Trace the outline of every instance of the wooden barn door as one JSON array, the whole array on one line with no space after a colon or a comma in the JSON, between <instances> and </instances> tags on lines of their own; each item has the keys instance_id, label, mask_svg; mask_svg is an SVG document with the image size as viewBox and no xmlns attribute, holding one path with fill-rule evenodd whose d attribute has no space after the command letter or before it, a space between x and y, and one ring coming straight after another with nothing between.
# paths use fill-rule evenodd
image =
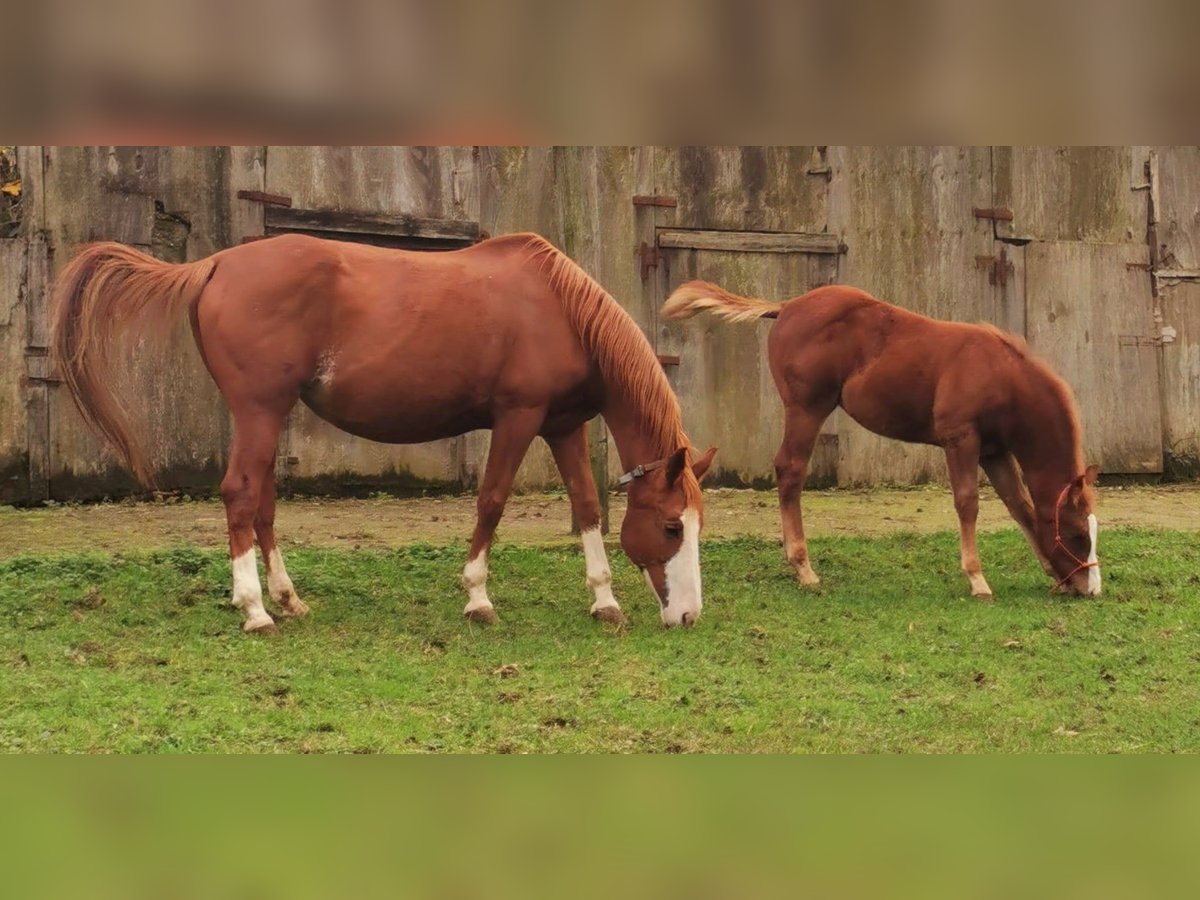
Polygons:
<instances>
[{"instance_id":1,"label":"wooden barn door","mask_svg":"<svg viewBox=\"0 0 1200 900\"><path fill-rule=\"evenodd\" d=\"M1030 346L1052 364L1074 389L1081 413L1086 458L1108 473L1161 473L1163 457L1161 388L1159 376L1160 335L1156 333L1147 228L1149 215L1145 147L996 147L992 152L997 254L1004 251L1008 263L1002 279L1014 297L1024 293L1025 333Z\"/></svg>"},{"instance_id":2,"label":"wooden barn door","mask_svg":"<svg viewBox=\"0 0 1200 900\"><path fill-rule=\"evenodd\" d=\"M768 368L767 339L773 320L733 325L706 315L684 322L659 322L657 348L680 401L689 437L698 448L718 446L716 482L765 486L774 480L773 461L782 437L782 405ZM836 235L821 234L736 232L659 228L657 233L658 265L656 310L679 284L695 279L713 281L734 293L781 301L836 280L839 243ZM814 456L811 475L816 479L835 477L837 460L836 437L830 421Z\"/></svg>"}]
</instances>

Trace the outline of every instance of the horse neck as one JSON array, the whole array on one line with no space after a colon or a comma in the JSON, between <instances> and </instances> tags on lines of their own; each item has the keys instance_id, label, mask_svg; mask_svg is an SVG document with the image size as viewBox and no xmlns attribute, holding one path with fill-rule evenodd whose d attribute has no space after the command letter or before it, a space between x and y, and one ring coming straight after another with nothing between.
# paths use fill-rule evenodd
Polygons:
<instances>
[{"instance_id":1,"label":"horse neck","mask_svg":"<svg viewBox=\"0 0 1200 900\"><path fill-rule=\"evenodd\" d=\"M1023 429L1025 440L1012 448L1021 469L1035 507L1042 509L1053 507L1065 486L1083 471L1080 438L1071 410L1065 407L1058 396L1044 396L1049 400L1045 412L1035 412Z\"/></svg>"},{"instance_id":2,"label":"horse neck","mask_svg":"<svg viewBox=\"0 0 1200 900\"><path fill-rule=\"evenodd\" d=\"M625 470L663 458L679 447L668 446L663 433L671 428L655 427L654 411L641 408L627 398L619 394L609 397L604 406L602 414L612 434L622 466ZM675 442L679 446L683 440L680 435ZM677 434L681 434L677 426L673 429Z\"/></svg>"}]
</instances>

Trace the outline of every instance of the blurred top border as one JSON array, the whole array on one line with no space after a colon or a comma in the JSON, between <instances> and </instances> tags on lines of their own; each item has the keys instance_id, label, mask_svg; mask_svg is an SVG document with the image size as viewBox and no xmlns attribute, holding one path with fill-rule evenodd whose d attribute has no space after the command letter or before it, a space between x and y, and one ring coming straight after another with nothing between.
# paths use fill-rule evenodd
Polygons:
<instances>
[{"instance_id":1,"label":"blurred top border","mask_svg":"<svg viewBox=\"0 0 1200 900\"><path fill-rule=\"evenodd\" d=\"M406 143L437 144L658 143L1173 143L1200 138L1200 122L1189 113L1200 90L1200 57L1191 45L1200 6L1177 0L1005 0L1004 4L947 0L841 3L770 0L611 0L603 4L390 0L174 0L124 0L103 4L63 0L27 1L8 9L6 52L0 59L5 94L3 130L7 143L117 144Z\"/></svg>"}]
</instances>

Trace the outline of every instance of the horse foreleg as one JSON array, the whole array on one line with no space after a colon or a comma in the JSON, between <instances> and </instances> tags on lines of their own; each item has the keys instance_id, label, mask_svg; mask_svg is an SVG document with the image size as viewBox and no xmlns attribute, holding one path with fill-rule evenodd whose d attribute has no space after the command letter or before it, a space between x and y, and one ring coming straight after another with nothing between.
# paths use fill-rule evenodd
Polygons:
<instances>
[{"instance_id":1,"label":"horse foreleg","mask_svg":"<svg viewBox=\"0 0 1200 900\"><path fill-rule=\"evenodd\" d=\"M594 593L594 601L589 611L596 619L621 624L627 621L612 593L612 577L600 529L601 515L599 499L588 456L587 429L586 424L565 435L547 439L567 490L575 519L579 526L585 555L587 583Z\"/></svg>"},{"instance_id":2,"label":"horse foreleg","mask_svg":"<svg viewBox=\"0 0 1200 900\"><path fill-rule=\"evenodd\" d=\"M221 484L221 493L226 510L233 581L232 604L243 611L245 618L242 628L248 632L270 632L275 630L274 622L263 606L263 595L254 553L255 523L258 517L264 482L274 465L275 451L283 419L274 412L254 407L234 410L234 434L227 473Z\"/></svg>"},{"instance_id":3,"label":"horse foreleg","mask_svg":"<svg viewBox=\"0 0 1200 900\"><path fill-rule=\"evenodd\" d=\"M497 417L492 430L492 437L484 476L477 500L477 522L461 580L469 598L463 613L471 620L492 624L497 618L486 589L490 545L512 487L516 472L530 444L541 428L545 415L542 409L521 409L507 412Z\"/></svg>"},{"instance_id":4,"label":"horse foreleg","mask_svg":"<svg viewBox=\"0 0 1200 900\"><path fill-rule=\"evenodd\" d=\"M1036 520L1033 504L1019 472L1016 463L1011 454L1005 453L1001 455L982 458L981 463L993 487L1013 518L1022 530L1045 572L1055 578L1058 578L1038 544L1035 535Z\"/></svg>"},{"instance_id":5,"label":"horse foreleg","mask_svg":"<svg viewBox=\"0 0 1200 900\"><path fill-rule=\"evenodd\" d=\"M960 542L961 566L970 583L973 596L983 599L992 599L992 592L982 573L976 542L976 524L978 512L978 487L979 441L976 435L970 433L945 446L945 450L955 505L960 524Z\"/></svg>"},{"instance_id":6,"label":"horse foreleg","mask_svg":"<svg viewBox=\"0 0 1200 900\"><path fill-rule=\"evenodd\" d=\"M273 465L266 471L261 488L258 511L254 524L255 531L267 573L268 592L272 600L278 605L285 616L303 616L309 612L309 606L298 598L277 544L274 532L276 501L276 483Z\"/></svg>"},{"instance_id":7,"label":"horse foreleg","mask_svg":"<svg viewBox=\"0 0 1200 900\"><path fill-rule=\"evenodd\" d=\"M810 565L801 509L801 498L807 475L809 461L823 422L829 412L815 413L807 409L789 406L786 410L784 438L775 460L785 556L793 568L800 583L807 586L817 586L821 581Z\"/></svg>"}]
</instances>

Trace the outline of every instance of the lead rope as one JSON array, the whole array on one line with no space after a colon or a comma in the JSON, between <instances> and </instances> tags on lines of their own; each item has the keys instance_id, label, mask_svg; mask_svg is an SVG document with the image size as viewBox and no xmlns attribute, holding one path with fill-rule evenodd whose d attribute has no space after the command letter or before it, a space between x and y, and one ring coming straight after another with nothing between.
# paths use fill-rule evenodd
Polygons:
<instances>
[{"instance_id":1,"label":"lead rope","mask_svg":"<svg viewBox=\"0 0 1200 900\"><path fill-rule=\"evenodd\" d=\"M1055 549L1061 547L1066 554L1077 564L1075 569L1059 580L1051 591L1059 589L1073 577L1076 573L1099 565L1098 560L1094 562L1080 560L1062 540L1059 523L1060 519L1060 510L1073 483L1073 480L1065 486L1060 494L1055 506L1054 516L1055 532Z\"/></svg>"}]
</instances>

